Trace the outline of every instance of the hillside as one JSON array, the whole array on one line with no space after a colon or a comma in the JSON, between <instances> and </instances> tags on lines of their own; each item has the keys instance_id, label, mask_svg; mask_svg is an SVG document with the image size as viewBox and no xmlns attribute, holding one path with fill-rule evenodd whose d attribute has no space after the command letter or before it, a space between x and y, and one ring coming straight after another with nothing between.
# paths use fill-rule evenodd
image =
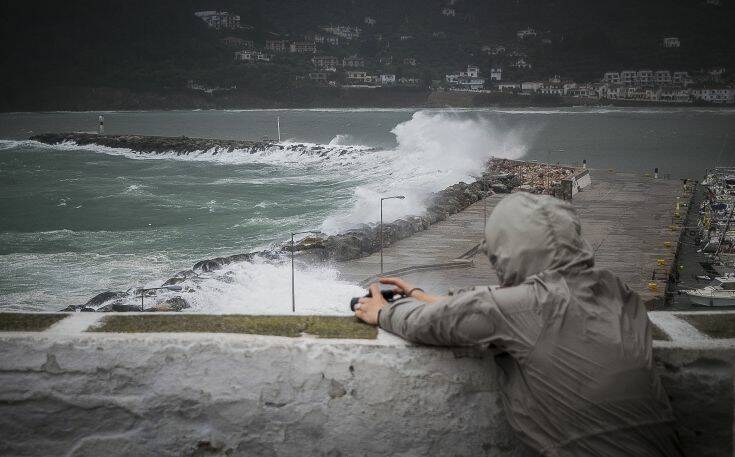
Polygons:
<instances>
[{"instance_id":1,"label":"hillside","mask_svg":"<svg viewBox=\"0 0 735 457\"><path fill-rule=\"evenodd\" d=\"M124 0L59 2L6 0L0 8L0 33L2 37L0 109L18 109L27 94L29 101L42 92L52 107L56 96L60 101L70 92L99 88L152 93L183 90L190 79L218 88L236 86L240 93L254 92L262 99L282 100L294 91L315 89L305 77L313 68L308 56L280 54L266 65L244 65L233 61L233 49L220 41L227 35L253 41L261 49L266 40L280 39L296 41L326 25L353 25L364 29L358 40L343 40L338 47L320 47L319 52L341 57L356 54L366 59L366 69L419 79L422 86L473 63L486 75L494 65L504 68L503 79L532 80L556 75L580 81L598 80L604 71L641 68L698 71L721 67L735 69L735 8L733 0L724 0L717 6L702 0L595 1L573 0L376 0L372 1L342 0ZM193 14L200 10L224 10L241 16L242 29L214 31ZM682 47L670 49L661 46L665 36L679 36ZM538 35L520 40L516 32L531 26ZM520 57L532 64L532 68L514 69L510 66ZM450 3L455 15L446 17L442 12ZM416 66L404 64L404 58L416 58ZM375 25L365 25L365 17L375 18ZM494 55L490 50L500 46L506 49Z\"/></svg>"}]
</instances>

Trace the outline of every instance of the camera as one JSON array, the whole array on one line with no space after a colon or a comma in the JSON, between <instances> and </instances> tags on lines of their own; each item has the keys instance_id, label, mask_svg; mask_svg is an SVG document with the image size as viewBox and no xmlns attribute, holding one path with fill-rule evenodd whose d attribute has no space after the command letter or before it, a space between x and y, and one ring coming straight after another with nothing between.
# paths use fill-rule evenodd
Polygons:
<instances>
[{"instance_id":1,"label":"camera","mask_svg":"<svg viewBox=\"0 0 735 457\"><path fill-rule=\"evenodd\" d=\"M386 301L391 302L396 300L402 297L402 295L396 293L391 289L385 289L381 290L381 294ZM350 307L351 311L355 312L355 307L358 303L358 302L361 297L353 297L350 302ZM367 295L364 296L365 298L372 297L371 291L368 291Z\"/></svg>"}]
</instances>

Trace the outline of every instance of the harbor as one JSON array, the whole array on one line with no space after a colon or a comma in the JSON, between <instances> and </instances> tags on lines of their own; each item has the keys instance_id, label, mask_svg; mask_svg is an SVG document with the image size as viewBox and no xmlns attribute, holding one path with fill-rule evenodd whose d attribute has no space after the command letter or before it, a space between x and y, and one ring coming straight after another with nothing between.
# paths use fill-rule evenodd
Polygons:
<instances>
[{"instance_id":1,"label":"harbor","mask_svg":"<svg viewBox=\"0 0 735 457\"><path fill-rule=\"evenodd\" d=\"M708 170L702 181L693 183L694 189L690 208L686 213L686 218L680 245L679 267L676 272L676 294L672 296L672 307L676 309L701 309L706 308L735 309L735 223L733 219L735 208L735 167L719 167Z\"/></svg>"}]
</instances>

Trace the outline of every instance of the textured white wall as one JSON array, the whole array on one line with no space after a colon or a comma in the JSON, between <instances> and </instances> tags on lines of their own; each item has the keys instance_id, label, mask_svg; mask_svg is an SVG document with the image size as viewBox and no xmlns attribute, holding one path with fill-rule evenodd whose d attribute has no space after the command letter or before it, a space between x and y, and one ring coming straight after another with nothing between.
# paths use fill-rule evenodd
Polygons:
<instances>
[{"instance_id":1,"label":"textured white wall","mask_svg":"<svg viewBox=\"0 0 735 457\"><path fill-rule=\"evenodd\" d=\"M24 337L0 337L0 455L155 456L173 455L332 456L515 455L516 442L503 416L496 385L492 358L458 357L453 351L405 346L401 343L297 339L234 335L86 335L74 337L50 337L37 334Z\"/></svg>"},{"instance_id":2,"label":"textured white wall","mask_svg":"<svg viewBox=\"0 0 735 457\"><path fill-rule=\"evenodd\" d=\"M408 346L387 334L374 341L319 340L239 335L132 335L92 334L69 336L46 334L0 334L0 455L69 456L159 456L202 455L263 456L525 456L505 420L499 398L492 357L475 352ZM664 382L676 405L681 405L682 434L692 455L730 455L727 439L732 440L732 349L713 351L658 348L656 354Z\"/></svg>"}]
</instances>

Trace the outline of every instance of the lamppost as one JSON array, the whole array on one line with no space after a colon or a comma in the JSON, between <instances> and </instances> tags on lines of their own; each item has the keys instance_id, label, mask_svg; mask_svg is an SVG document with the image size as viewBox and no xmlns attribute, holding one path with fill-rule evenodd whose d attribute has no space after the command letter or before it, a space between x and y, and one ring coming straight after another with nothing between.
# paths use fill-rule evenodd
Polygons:
<instances>
[{"instance_id":1,"label":"lamppost","mask_svg":"<svg viewBox=\"0 0 735 457\"><path fill-rule=\"evenodd\" d=\"M483 234L486 230L487 218L487 184L485 180L484 173L478 176L473 175L472 177L476 179L480 183L482 192L483 205Z\"/></svg>"},{"instance_id":2,"label":"lamppost","mask_svg":"<svg viewBox=\"0 0 735 457\"><path fill-rule=\"evenodd\" d=\"M295 312L295 278L294 255L294 236L300 234L316 234L320 232L316 231L301 231L297 232L291 233L291 281L292 303L292 312L296 313Z\"/></svg>"},{"instance_id":3,"label":"lamppost","mask_svg":"<svg viewBox=\"0 0 735 457\"><path fill-rule=\"evenodd\" d=\"M166 286L151 288L141 288L141 311L144 311L144 300L145 292L155 290L161 290L180 291L183 289L181 286L175 285L168 285L170 286Z\"/></svg>"},{"instance_id":4,"label":"lamppost","mask_svg":"<svg viewBox=\"0 0 735 457\"><path fill-rule=\"evenodd\" d=\"M399 196L381 197L380 202L380 274L383 275L383 246L384 242L383 225L383 201L390 199L403 199L406 197L402 195L397 195Z\"/></svg>"}]
</instances>

